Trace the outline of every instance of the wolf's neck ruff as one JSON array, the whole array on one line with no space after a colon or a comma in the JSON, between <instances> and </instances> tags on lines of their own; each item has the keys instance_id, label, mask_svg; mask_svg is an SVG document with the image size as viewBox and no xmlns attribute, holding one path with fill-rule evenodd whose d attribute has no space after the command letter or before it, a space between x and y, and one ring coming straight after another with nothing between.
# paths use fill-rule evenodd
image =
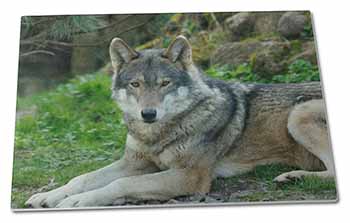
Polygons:
<instances>
[{"instance_id":1,"label":"wolf's neck ruff","mask_svg":"<svg viewBox=\"0 0 350 223\"><path fill-rule=\"evenodd\" d=\"M149 152L158 154L168 149L181 156L181 153L186 153L187 148L196 148L198 154L195 159L201 159L201 155L213 157L222 156L230 149L243 131L246 113L245 98L247 90L243 85L237 84L229 84L219 81L204 79L201 85L197 85L193 95L189 96L197 99L192 101L192 105L186 110L171 119L162 121L156 123L148 124L141 121L126 117L129 133L134 138L146 146ZM212 92L208 95L208 91ZM195 163L195 160L190 161Z\"/></svg>"}]
</instances>

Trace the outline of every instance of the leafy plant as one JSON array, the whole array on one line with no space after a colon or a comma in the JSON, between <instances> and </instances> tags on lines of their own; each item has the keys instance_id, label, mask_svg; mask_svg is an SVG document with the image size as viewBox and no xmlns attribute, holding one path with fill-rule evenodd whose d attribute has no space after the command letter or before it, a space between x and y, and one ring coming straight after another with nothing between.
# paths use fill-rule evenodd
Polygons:
<instances>
[{"instance_id":1,"label":"leafy plant","mask_svg":"<svg viewBox=\"0 0 350 223\"><path fill-rule=\"evenodd\" d=\"M234 80L242 82L272 83L298 83L303 82L318 81L320 80L318 67L305 60L297 60L290 65L289 65L286 74L277 75L273 76L271 80L266 79L261 77L252 71L251 65L246 63L236 66L238 67L233 68L229 66L220 66L222 67L215 66L210 68L205 72L211 77L220 79L225 80Z\"/></svg>"},{"instance_id":2,"label":"leafy plant","mask_svg":"<svg viewBox=\"0 0 350 223\"><path fill-rule=\"evenodd\" d=\"M244 82L260 82L264 83L268 81L267 80L259 77L252 71L252 68L249 64L245 63L240 65L239 65L235 68L230 68L230 66L225 66L217 67L215 66L210 68L205 72L211 77L220 79L225 80L234 80Z\"/></svg>"},{"instance_id":3,"label":"leafy plant","mask_svg":"<svg viewBox=\"0 0 350 223\"><path fill-rule=\"evenodd\" d=\"M315 81L319 81L320 80L318 67L314 65L313 66L310 62L303 60L297 60L291 64L288 68L287 74L283 75L277 75L272 78L272 82L275 83L295 83Z\"/></svg>"},{"instance_id":4,"label":"leafy plant","mask_svg":"<svg viewBox=\"0 0 350 223\"><path fill-rule=\"evenodd\" d=\"M313 38L313 33L312 24L310 23L306 25L305 24L303 32L301 33L301 37L304 38L308 39L309 38Z\"/></svg>"}]
</instances>

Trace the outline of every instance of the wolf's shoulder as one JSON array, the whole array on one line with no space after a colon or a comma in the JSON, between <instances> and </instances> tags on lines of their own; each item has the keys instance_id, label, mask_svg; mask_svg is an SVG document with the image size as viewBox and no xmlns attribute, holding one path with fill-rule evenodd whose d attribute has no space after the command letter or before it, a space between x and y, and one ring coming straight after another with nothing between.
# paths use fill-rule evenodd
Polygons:
<instances>
[{"instance_id":1,"label":"wolf's shoulder","mask_svg":"<svg viewBox=\"0 0 350 223\"><path fill-rule=\"evenodd\" d=\"M204 80L210 89L217 89L226 94L235 95L233 96L239 97L243 97L249 94L255 89L255 84L251 84L243 83L235 81L225 81L223 80L206 77Z\"/></svg>"}]
</instances>

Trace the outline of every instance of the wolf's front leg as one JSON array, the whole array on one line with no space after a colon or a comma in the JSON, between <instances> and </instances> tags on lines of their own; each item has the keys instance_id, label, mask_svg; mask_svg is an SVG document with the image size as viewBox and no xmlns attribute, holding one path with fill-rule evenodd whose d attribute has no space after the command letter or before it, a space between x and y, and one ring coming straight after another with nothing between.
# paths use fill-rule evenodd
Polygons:
<instances>
[{"instance_id":1,"label":"wolf's front leg","mask_svg":"<svg viewBox=\"0 0 350 223\"><path fill-rule=\"evenodd\" d=\"M158 169L146 160L139 159L137 160L133 159L134 155L129 155L127 159L125 155L121 160L120 160L113 163L103 168L74 178L65 185L63 186L48 192L40 193L34 195L24 204L28 207L37 208L51 208L56 206L59 202L68 197L77 194L83 193L92 190L94 190L107 185L119 178L124 177L137 175L149 173L154 172Z\"/></svg>"},{"instance_id":2,"label":"wolf's front leg","mask_svg":"<svg viewBox=\"0 0 350 223\"><path fill-rule=\"evenodd\" d=\"M121 178L102 188L72 196L65 199L57 205L57 208L88 207L93 207L110 205L119 198L128 197L145 200L151 199L164 200L169 199L173 197L198 193L206 193L209 191L211 182L211 177L208 169L199 169L189 168L187 169L170 169L166 171L150 174Z\"/></svg>"}]
</instances>

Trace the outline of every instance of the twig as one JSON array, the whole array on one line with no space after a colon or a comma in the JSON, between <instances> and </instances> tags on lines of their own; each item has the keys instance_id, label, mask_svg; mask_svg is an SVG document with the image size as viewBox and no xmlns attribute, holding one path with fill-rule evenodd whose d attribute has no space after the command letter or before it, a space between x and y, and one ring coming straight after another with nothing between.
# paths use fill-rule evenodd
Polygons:
<instances>
[{"instance_id":1,"label":"twig","mask_svg":"<svg viewBox=\"0 0 350 223\"><path fill-rule=\"evenodd\" d=\"M32 51L20 54L20 57L24 57L29 56L35 54L44 54L52 56L55 56L55 53L49 51L43 50L34 50Z\"/></svg>"}]
</instances>

